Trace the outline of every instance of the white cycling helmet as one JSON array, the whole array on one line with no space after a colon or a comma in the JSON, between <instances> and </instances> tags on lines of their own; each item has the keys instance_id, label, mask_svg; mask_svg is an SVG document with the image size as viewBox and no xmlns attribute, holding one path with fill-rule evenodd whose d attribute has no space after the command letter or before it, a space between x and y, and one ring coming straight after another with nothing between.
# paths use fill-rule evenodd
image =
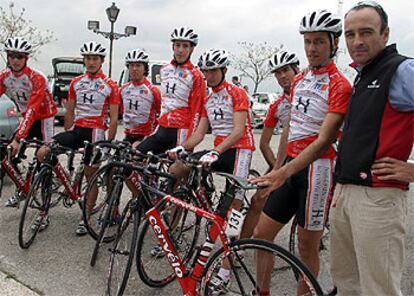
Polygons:
<instances>
[{"instance_id":1,"label":"white cycling helmet","mask_svg":"<svg viewBox=\"0 0 414 296\"><path fill-rule=\"evenodd\" d=\"M106 48L104 47L99 43L94 41L89 41L91 42L85 42L80 49L80 53L82 56L89 55L96 55L104 57L106 56Z\"/></svg>"},{"instance_id":2,"label":"white cycling helmet","mask_svg":"<svg viewBox=\"0 0 414 296\"><path fill-rule=\"evenodd\" d=\"M270 72L273 73L277 70L287 65L292 65L299 66L299 60L296 55L295 53L284 51L281 50L273 55L269 60L269 64Z\"/></svg>"},{"instance_id":3,"label":"white cycling helmet","mask_svg":"<svg viewBox=\"0 0 414 296\"><path fill-rule=\"evenodd\" d=\"M300 24L299 31L302 34L309 32L325 32L332 33L335 37L339 37L342 33L342 22L340 18L336 15L326 10L316 10L304 16Z\"/></svg>"},{"instance_id":4,"label":"white cycling helmet","mask_svg":"<svg viewBox=\"0 0 414 296\"><path fill-rule=\"evenodd\" d=\"M8 38L4 44L4 50L7 51L11 51L23 53L28 54L32 53L32 45L28 41L23 38L19 37L10 37L12 38Z\"/></svg>"},{"instance_id":5,"label":"white cycling helmet","mask_svg":"<svg viewBox=\"0 0 414 296\"><path fill-rule=\"evenodd\" d=\"M223 68L227 67L229 64L229 57L227 52L223 49L210 49L202 54L199 59L198 66L199 66L201 70L209 70Z\"/></svg>"},{"instance_id":6,"label":"white cycling helmet","mask_svg":"<svg viewBox=\"0 0 414 296\"><path fill-rule=\"evenodd\" d=\"M170 40L173 41L179 40L182 41L188 41L192 43L195 47L198 43L198 34L195 33L194 30L188 27L176 27L171 34Z\"/></svg>"},{"instance_id":7,"label":"white cycling helmet","mask_svg":"<svg viewBox=\"0 0 414 296\"><path fill-rule=\"evenodd\" d=\"M136 62L149 63L149 57L147 53L144 50L140 49L135 49L128 52L125 58L125 62L127 66L130 63Z\"/></svg>"}]
</instances>

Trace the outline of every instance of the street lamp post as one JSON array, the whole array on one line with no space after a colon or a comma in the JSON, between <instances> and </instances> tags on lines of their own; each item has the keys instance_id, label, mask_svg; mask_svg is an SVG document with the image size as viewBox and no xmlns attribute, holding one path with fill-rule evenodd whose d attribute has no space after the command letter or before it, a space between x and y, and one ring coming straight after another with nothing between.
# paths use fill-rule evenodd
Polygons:
<instances>
[{"instance_id":1,"label":"street lamp post","mask_svg":"<svg viewBox=\"0 0 414 296\"><path fill-rule=\"evenodd\" d=\"M111 28L110 32L106 32L99 30L100 25L98 21L88 20L88 29L93 31L94 33L103 35L106 38L110 40L110 44L109 53L110 57L109 62L109 69L108 74L111 78L112 64L113 41L119 39L123 37L128 37L136 34L137 28L133 26L126 26L124 33L118 33L114 32L114 23L116 22L120 9L116 6L114 1L111 6L106 9L106 13L111 24Z\"/></svg>"}]
</instances>

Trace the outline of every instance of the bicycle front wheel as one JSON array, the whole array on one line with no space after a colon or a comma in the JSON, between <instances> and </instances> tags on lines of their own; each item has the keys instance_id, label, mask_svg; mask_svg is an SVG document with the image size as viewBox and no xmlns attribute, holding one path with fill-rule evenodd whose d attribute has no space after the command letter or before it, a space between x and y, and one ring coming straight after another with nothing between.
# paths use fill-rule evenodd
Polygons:
<instances>
[{"instance_id":1,"label":"bicycle front wheel","mask_svg":"<svg viewBox=\"0 0 414 296\"><path fill-rule=\"evenodd\" d=\"M223 248L219 249L209 260L203 273L199 286L200 295L211 295L217 293L219 290L230 295L251 295L252 291L265 290L269 290L272 295L295 295L299 293L301 295L323 295L321 288L316 280L308 269L300 260L283 248L273 243L266 241L254 239L246 239L234 242L229 245L229 252L225 252ZM230 268L230 281L219 283L218 271L225 263ZM295 272L300 275L301 290L298 293L298 281L296 279ZM260 266L260 272L257 272L257 266Z\"/></svg>"},{"instance_id":2,"label":"bicycle front wheel","mask_svg":"<svg viewBox=\"0 0 414 296\"><path fill-rule=\"evenodd\" d=\"M145 220L139 235L138 240L136 259L137 271L142 281L150 287L163 287L175 279L175 274L170 266L168 259L165 256L162 248L159 244L159 240L150 226L148 220ZM171 206L164 209L161 215L170 237L169 237L184 264L188 263L193 254L200 231L201 218L193 213L184 209L175 206ZM175 196L182 200L193 204L199 206L198 201L189 193L175 194Z\"/></svg>"},{"instance_id":3,"label":"bicycle front wheel","mask_svg":"<svg viewBox=\"0 0 414 296\"><path fill-rule=\"evenodd\" d=\"M99 235L96 241L93 253L91 259L90 265L93 266L95 265L100 247L103 243L111 241L115 238L116 232L110 230L110 226L116 225L114 224L119 222L120 216L118 213L118 201L119 201L122 189L122 180L114 180L114 184L111 188L110 198L101 222Z\"/></svg>"},{"instance_id":4,"label":"bicycle front wheel","mask_svg":"<svg viewBox=\"0 0 414 296\"><path fill-rule=\"evenodd\" d=\"M141 210L138 206L138 200L130 200L124 210L121 222L118 227L116 237L114 242L110 249L109 269L107 281L107 296L114 296L123 295L127 284L136 249L137 240L139 225L141 217Z\"/></svg>"},{"instance_id":5,"label":"bicycle front wheel","mask_svg":"<svg viewBox=\"0 0 414 296\"><path fill-rule=\"evenodd\" d=\"M84 194L84 199L82 208L83 220L87 229L89 234L91 235L93 239L97 240L102 229L102 225L104 221L111 197L113 193L113 188L115 183L113 179L114 173L120 167L109 164L102 167L96 171L89 182ZM121 195L126 195L131 191L127 190L123 190L124 184L120 184L122 185L119 189L119 198L115 203L119 209L123 209L123 200L125 201L129 200L130 195L121 199ZM106 233L103 242L109 242L114 240L116 235L115 230L109 233ZM123 182L123 180L119 182Z\"/></svg>"},{"instance_id":6,"label":"bicycle front wheel","mask_svg":"<svg viewBox=\"0 0 414 296\"><path fill-rule=\"evenodd\" d=\"M24 249L28 248L33 242L38 232L42 230L42 224L47 217L52 193L52 189L50 185L53 174L52 169L48 166L43 166L31 185L31 187L25 201L20 218L18 238L20 247Z\"/></svg>"}]
</instances>

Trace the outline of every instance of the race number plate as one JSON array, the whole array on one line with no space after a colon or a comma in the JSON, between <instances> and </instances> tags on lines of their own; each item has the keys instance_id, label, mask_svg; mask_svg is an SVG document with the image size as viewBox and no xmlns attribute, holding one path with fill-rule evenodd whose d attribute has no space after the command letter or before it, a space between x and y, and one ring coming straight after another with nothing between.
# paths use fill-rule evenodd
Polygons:
<instances>
[{"instance_id":1,"label":"race number plate","mask_svg":"<svg viewBox=\"0 0 414 296\"><path fill-rule=\"evenodd\" d=\"M226 234L230 237L236 237L240 234L245 216L240 212L234 209L232 209L229 217L226 229Z\"/></svg>"}]
</instances>

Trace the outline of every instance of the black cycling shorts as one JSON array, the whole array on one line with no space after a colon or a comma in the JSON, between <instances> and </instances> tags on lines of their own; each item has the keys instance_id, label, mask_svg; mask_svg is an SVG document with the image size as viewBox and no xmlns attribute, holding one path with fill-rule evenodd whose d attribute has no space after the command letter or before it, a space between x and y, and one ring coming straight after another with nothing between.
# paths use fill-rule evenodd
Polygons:
<instances>
[{"instance_id":1,"label":"black cycling shorts","mask_svg":"<svg viewBox=\"0 0 414 296\"><path fill-rule=\"evenodd\" d=\"M54 140L61 145L75 150L81 148L85 146L84 142L87 141L90 143L94 143L105 139L105 131L102 129L98 129L75 126L72 130L66 131L58 134L54 136Z\"/></svg>"},{"instance_id":2,"label":"black cycling shorts","mask_svg":"<svg viewBox=\"0 0 414 296\"><path fill-rule=\"evenodd\" d=\"M45 142L50 142L53 136L54 128L54 117L50 117L42 120L35 120L29 130L28 135L26 139L32 139L37 138L35 139L41 140Z\"/></svg>"},{"instance_id":3,"label":"black cycling shorts","mask_svg":"<svg viewBox=\"0 0 414 296\"><path fill-rule=\"evenodd\" d=\"M182 144L186 138L189 129L167 128L159 126L156 131L153 135L148 137L138 145L137 149L141 152L145 154L150 151L155 155L163 153L170 149L171 149Z\"/></svg>"},{"instance_id":4,"label":"black cycling shorts","mask_svg":"<svg viewBox=\"0 0 414 296\"><path fill-rule=\"evenodd\" d=\"M135 135L125 134L125 136L123 140L123 141L130 142L128 143L132 144L138 141L140 142L146 137L143 135Z\"/></svg>"},{"instance_id":5,"label":"black cycling shorts","mask_svg":"<svg viewBox=\"0 0 414 296\"><path fill-rule=\"evenodd\" d=\"M267 216L280 223L287 224L295 214L300 226L308 230L318 231L323 230L328 214L331 190L332 186L332 178L333 160L329 159L318 159L304 169L290 177L283 185L270 194L264 206L263 211Z\"/></svg>"},{"instance_id":6,"label":"black cycling shorts","mask_svg":"<svg viewBox=\"0 0 414 296\"><path fill-rule=\"evenodd\" d=\"M224 172L239 177L243 178L247 178L249 174L250 165L253 152L252 150L244 149L231 148L222 153L217 160L211 164L212 170L218 172ZM197 152L191 155L196 159L200 159L203 155L209 152L205 150L203 151ZM244 190L237 190L235 197L236 199L243 200L244 196ZM226 185L229 186L228 182Z\"/></svg>"}]
</instances>

